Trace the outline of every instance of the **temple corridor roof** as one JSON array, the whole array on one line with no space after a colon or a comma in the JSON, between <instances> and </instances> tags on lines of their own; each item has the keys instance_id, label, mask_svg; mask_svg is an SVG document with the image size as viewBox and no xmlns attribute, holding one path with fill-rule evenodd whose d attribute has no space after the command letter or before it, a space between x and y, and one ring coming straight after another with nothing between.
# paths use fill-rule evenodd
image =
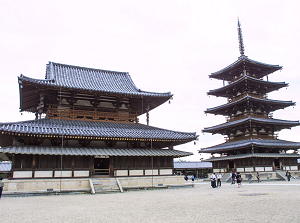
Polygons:
<instances>
[{"instance_id":1,"label":"temple corridor roof","mask_svg":"<svg viewBox=\"0 0 300 223\"><path fill-rule=\"evenodd\" d=\"M40 85L59 88L64 88L82 90L87 91L110 93L116 94L131 95L142 97L142 96L155 97L165 97L169 98L173 96L170 92L164 93L160 93L143 91L137 88L131 78L128 72L121 72L105 70L88 68L75 66L50 62L47 66L46 74L45 79L36 79L28 77L21 75L19 78L19 82L27 82Z\"/></svg>"},{"instance_id":2,"label":"temple corridor roof","mask_svg":"<svg viewBox=\"0 0 300 223\"><path fill-rule=\"evenodd\" d=\"M220 70L209 75L210 78L215 78L217 79L230 81L235 76L239 76L239 74L244 68L251 73L255 73L257 75L256 77L260 78L276 71L281 69L283 67L278 65L273 65L260 62L250 59L246 56L243 55L238 58L238 60L226 67Z\"/></svg>"},{"instance_id":3,"label":"temple corridor roof","mask_svg":"<svg viewBox=\"0 0 300 223\"><path fill-rule=\"evenodd\" d=\"M84 156L162 156L181 157L185 156L194 155L191 153L177 150L167 149L160 149L138 148L104 148L82 147L57 147L29 146L13 146L9 147L0 148L0 153L5 159L5 154L25 154L48 155L61 155Z\"/></svg>"},{"instance_id":4,"label":"temple corridor roof","mask_svg":"<svg viewBox=\"0 0 300 223\"><path fill-rule=\"evenodd\" d=\"M259 125L273 126L275 130L276 131L280 131L279 130L296 126L300 125L300 121L292 121L275 119L267 118L256 118L249 116L246 118L228 122L218 125L210 127L205 128L201 131L205 132L209 132L214 134L217 133L223 134L227 129L241 125L245 126L248 125L253 125L254 127L254 124Z\"/></svg>"},{"instance_id":5,"label":"temple corridor roof","mask_svg":"<svg viewBox=\"0 0 300 223\"><path fill-rule=\"evenodd\" d=\"M46 118L40 119L27 121L8 123L0 123L0 131L3 132L26 134L47 135L81 136L88 137L101 137L124 138L137 138L148 139L171 140L185 140L190 141L194 140L198 137L195 132L191 133L174 131L153 127L142 124L134 123L123 123L111 122L91 121L68 120L56 119L51 119Z\"/></svg>"},{"instance_id":6,"label":"temple corridor roof","mask_svg":"<svg viewBox=\"0 0 300 223\"><path fill-rule=\"evenodd\" d=\"M221 153L227 151L235 150L252 147L252 146L256 148L259 147L267 148L290 149L296 149L300 148L300 142L294 142L282 140L270 139L254 139L250 138L252 139L241 140L239 141L227 142L217 145L211 147L203 148L199 150L199 153Z\"/></svg>"}]
</instances>

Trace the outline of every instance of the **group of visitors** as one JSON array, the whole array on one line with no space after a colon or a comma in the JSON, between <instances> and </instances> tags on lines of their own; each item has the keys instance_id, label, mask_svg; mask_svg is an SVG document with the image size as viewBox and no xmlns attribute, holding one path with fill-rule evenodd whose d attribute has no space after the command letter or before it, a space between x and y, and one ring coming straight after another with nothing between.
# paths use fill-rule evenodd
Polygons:
<instances>
[{"instance_id":1,"label":"group of visitors","mask_svg":"<svg viewBox=\"0 0 300 223\"><path fill-rule=\"evenodd\" d=\"M193 183L195 179L195 175L192 175L191 177L192 181ZM188 182L188 176L186 174L184 178L186 182L187 180Z\"/></svg>"},{"instance_id":2,"label":"group of visitors","mask_svg":"<svg viewBox=\"0 0 300 223\"><path fill-rule=\"evenodd\" d=\"M230 175L231 179L231 184L235 184L235 180L237 183L239 188L240 187L242 186L242 177L240 173L241 172L237 172L237 173L233 171L232 171Z\"/></svg>"},{"instance_id":3,"label":"group of visitors","mask_svg":"<svg viewBox=\"0 0 300 223\"><path fill-rule=\"evenodd\" d=\"M214 172L211 176L211 184L212 188L216 188L221 187L221 183L222 177L223 176L220 172L216 175Z\"/></svg>"}]
</instances>

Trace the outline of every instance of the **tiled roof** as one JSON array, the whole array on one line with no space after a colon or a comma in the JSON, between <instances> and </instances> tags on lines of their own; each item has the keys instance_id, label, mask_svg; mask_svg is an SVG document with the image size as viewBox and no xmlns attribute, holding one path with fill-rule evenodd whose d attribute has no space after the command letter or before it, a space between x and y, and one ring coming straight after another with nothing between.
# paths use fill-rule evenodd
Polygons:
<instances>
[{"instance_id":1,"label":"tiled roof","mask_svg":"<svg viewBox=\"0 0 300 223\"><path fill-rule=\"evenodd\" d=\"M212 163L210 162L204 162L198 161L196 162L174 162L174 168L177 169L199 169L212 168Z\"/></svg>"},{"instance_id":2,"label":"tiled roof","mask_svg":"<svg viewBox=\"0 0 300 223\"><path fill-rule=\"evenodd\" d=\"M141 96L156 97L170 97L173 95L169 92L165 93L159 93L143 91L137 88L131 78L128 72L120 72L97 69L87 68L50 62L47 66L46 75L45 79L36 79L28 77L22 75L19 77L19 81L29 82L41 85L57 87L73 89L94 91L95 92L101 92L117 94Z\"/></svg>"},{"instance_id":3,"label":"tiled roof","mask_svg":"<svg viewBox=\"0 0 300 223\"><path fill-rule=\"evenodd\" d=\"M74 136L97 137L129 138L157 139L182 140L186 140L191 141L197 138L196 132L192 133L174 131L148 126L143 124L131 123L104 122L98 121L85 121L73 120L51 119L46 118L42 119L26 121L10 123L0 123L0 131L7 132L15 133L47 135L57 135Z\"/></svg>"},{"instance_id":4,"label":"tiled roof","mask_svg":"<svg viewBox=\"0 0 300 223\"><path fill-rule=\"evenodd\" d=\"M203 131L204 132L219 133L221 130L230 128L235 126L242 125L246 124L251 122L252 124L254 123L258 123L266 125L274 125L279 129L291 127L295 126L300 125L299 121L292 121L275 119L265 118L256 118L249 116L249 117L242 119L237 120L229 122L228 122L218 125L212 127L204 128Z\"/></svg>"},{"instance_id":5,"label":"tiled roof","mask_svg":"<svg viewBox=\"0 0 300 223\"><path fill-rule=\"evenodd\" d=\"M252 76L245 75L243 76L237 80L227 85L220 88L214 89L206 93L209 95L215 95L227 97L231 96L233 95L227 95L226 93L229 89L233 89L234 87L235 86L243 82L247 81L247 83L252 82L253 82L257 85L262 85L266 87L262 88L265 91L262 93L268 93L272 91L280 89L280 88L288 86L288 84L284 82L275 82L267 81L251 77Z\"/></svg>"},{"instance_id":6,"label":"tiled roof","mask_svg":"<svg viewBox=\"0 0 300 223\"><path fill-rule=\"evenodd\" d=\"M248 154L242 154L234 155L219 157L215 157L208 159L206 159L206 161L215 162L213 161L229 160L242 159L255 157L270 158L299 158L300 156L300 154L288 154L270 153L250 153Z\"/></svg>"},{"instance_id":7,"label":"tiled roof","mask_svg":"<svg viewBox=\"0 0 300 223\"><path fill-rule=\"evenodd\" d=\"M237 141L229 142L224 143L210 147L200 149L198 153L220 153L226 151L234 150L252 147L252 146L257 147L268 148L289 149L296 149L300 148L300 142L294 142L282 140L260 139L250 139Z\"/></svg>"},{"instance_id":8,"label":"tiled roof","mask_svg":"<svg viewBox=\"0 0 300 223\"><path fill-rule=\"evenodd\" d=\"M245 64L250 64L248 65L254 67L258 67L261 72L258 77L262 77L269 74L274 72L282 68L282 66L277 65L273 65L260 62L250 59L246 56L240 56L237 61L222 69L209 75L210 78L214 78L223 80L228 80L228 81L232 79L232 74L234 73L229 71L233 70L237 70L238 67L245 66Z\"/></svg>"},{"instance_id":9,"label":"tiled roof","mask_svg":"<svg viewBox=\"0 0 300 223\"><path fill-rule=\"evenodd\" d=\"M66 148L58 147L54 147L32 146L21 146L17 147L8 147L0 148L0 153L9 154L26 154L49 155L62 155L85 156L162 156L181 157L185 156L194 155L192 153L169 149L149 149L145 148L141 149L127 148L104 148L82 147L64 147Z\"/></svg>"},{"instance_id":10,"label":"tiled roof","mask_svg":"<svg viewBox=\"0 0 300 223\"><path fill-rule=\"evenodd\" d=\"M266 105L272 105L269 107L270 111L274 111L280 109L290 106L295 105L295 102L289 101L274 100L268 99L263 99L250 96L247 94L246 96L236 101L224 104L216 107L210 108L205 111L205 113L219 114L220 112L221 111L226 110L229 108L237 106L240 104L247 102L251 102L251 101L259 103Z\"/></svg>"}]
</instances>

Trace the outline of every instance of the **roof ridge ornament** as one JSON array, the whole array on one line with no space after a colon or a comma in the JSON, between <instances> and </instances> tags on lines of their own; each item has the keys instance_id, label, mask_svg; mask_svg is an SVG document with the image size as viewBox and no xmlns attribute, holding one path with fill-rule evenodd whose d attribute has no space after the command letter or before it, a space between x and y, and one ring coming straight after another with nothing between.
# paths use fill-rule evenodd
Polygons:
<instances>
[{"instance_id":1,"label":"roof ridge ornament","mask_svg":"<svg viewBox=\"0 0 300 223\"><path fill-rule=\"evenodd\" d=\"M239 50L242 58L244 55L245 57L244 53L244 49L243 38L242 34L241 25L238 17L238 30L237 28L238 32L239 44Z\"/></svg>"}]
</instances>

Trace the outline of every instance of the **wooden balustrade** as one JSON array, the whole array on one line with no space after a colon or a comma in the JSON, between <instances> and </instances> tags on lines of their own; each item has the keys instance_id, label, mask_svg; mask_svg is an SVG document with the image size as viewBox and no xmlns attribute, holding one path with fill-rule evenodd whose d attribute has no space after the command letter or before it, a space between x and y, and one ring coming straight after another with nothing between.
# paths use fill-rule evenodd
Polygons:
<instances>
[{"instance_id":1,"label":"wooden balustrade","mask_svg":"<svg viewBox=\"0 0 300 223\"><path fill-rule=\"evenodd\" d=\"M84 110L66 109L48 108L47 112L46 114L48 118L55 119L63 119L76 120L95 121L116 122L134 122L138 123L138 121L137 114L122 113L104 112L100 112L96 110L92 111Z\"/></svg>"}]
</instances>

